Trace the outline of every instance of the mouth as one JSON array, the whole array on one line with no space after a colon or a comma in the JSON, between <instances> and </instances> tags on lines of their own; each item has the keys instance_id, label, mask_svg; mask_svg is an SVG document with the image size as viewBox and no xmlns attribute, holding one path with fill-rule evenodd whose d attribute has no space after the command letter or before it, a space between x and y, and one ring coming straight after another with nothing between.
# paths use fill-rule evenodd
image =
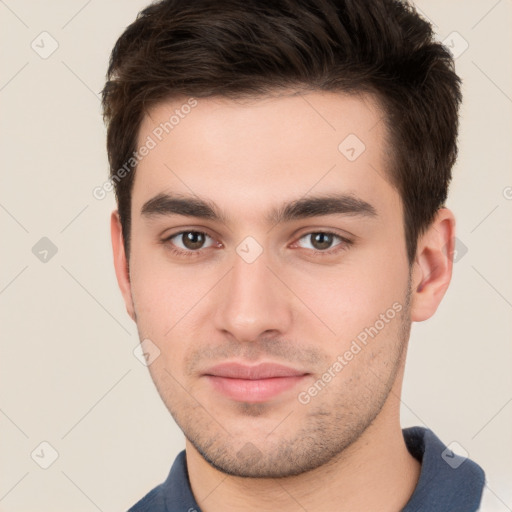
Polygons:
<instances>
[{"instance_id":1,"label":"mouth","mask_svg":"<svg viewBox=\"0 0 512 512\"><path fill-rule=\"evenodd\" d=\"M217 365L205 371L203 375L209 382L214 390L233 400L242 402L259 403L266 402L295 387L309 375L309 373L275 363L263 363L252 366L231 362Z\"/></svg>"}]
</instances>

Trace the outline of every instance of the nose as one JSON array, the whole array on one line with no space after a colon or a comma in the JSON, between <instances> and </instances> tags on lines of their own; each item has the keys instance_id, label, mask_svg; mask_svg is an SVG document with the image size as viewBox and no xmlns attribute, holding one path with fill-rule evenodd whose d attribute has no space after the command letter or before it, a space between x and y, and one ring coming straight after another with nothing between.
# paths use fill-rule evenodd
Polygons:
<instances>
[{"instance_id":1,"label":"nose","mask_svg":"<svg viewBox=\"0 0 512 512\"><path fill-rule=\"evenodd\" d=\"M240 342L256 341L263 336L278 336L286 334L290 328L292 319L292 296L290 291L275 275L280 273L269 268L267 259L264 252L256 261L249 263L237 255L234 256L234 263L233 267L216 291L217 295L216 299L215 326L218 330L231 334L233 338Z\"/></svg>"}]
</instances>

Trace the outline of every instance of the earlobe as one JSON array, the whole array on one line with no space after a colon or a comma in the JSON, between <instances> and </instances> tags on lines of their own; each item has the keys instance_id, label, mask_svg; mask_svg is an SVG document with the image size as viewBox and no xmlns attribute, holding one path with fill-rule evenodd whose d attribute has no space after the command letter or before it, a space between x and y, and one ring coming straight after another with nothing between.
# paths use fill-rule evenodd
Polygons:
<instances>
[{"instance_id":1,"label":"earlobe","mask_svg":"<svg viewBox=\"0 0 512 512\"><path fill-rule=\"evenodd\" d=\"M438 211L434 220L427 230L418 241L417 252L413 270L412 283L412 294L411 317L412 321L423 321L431 317L437 309L449 285L452 276L455 227L455 219L453 213L448 208L443 208Z\"/></svg>"},{"instance_id":2,"label":"earlobe","mask_svg":"<svg viewBox=\"0 0 512 512\"><path fill-rule=\"evenodd\" d=\"M111 237L113 253L114 265L118 284L124 299L127 311L130 317L135 321L135 313L131 291L131 287L128 264L125 251L122 229L118 211L114 210L111 215Z\"/></svg>"}]
</instances>

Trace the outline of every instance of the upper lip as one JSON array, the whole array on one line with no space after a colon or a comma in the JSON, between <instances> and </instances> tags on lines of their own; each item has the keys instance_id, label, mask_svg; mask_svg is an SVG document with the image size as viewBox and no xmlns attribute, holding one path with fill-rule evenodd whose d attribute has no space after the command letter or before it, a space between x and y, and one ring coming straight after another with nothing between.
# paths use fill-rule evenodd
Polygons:
<instances>
[{"instance_id":1,"label":"upper lip","mask_svg":"<svg viewBox=\"0 0 512 512\"><path fill-rule=\"evenodd\" d=\"M247 365L233 362L229 362L216 365L205 371L203 375L237 379L254 380L281 377L289 377L306 375L306 372L279 364L273 363L262 363L255 365Z\"/></svg>"}]
</instances>

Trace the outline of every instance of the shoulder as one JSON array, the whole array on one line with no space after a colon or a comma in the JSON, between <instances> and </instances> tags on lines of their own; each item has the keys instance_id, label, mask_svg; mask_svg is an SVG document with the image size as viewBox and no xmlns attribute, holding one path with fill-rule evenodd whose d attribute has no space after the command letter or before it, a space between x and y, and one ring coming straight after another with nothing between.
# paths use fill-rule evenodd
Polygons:
<instances>
[{"instance_id":1,"label":"shoulder","mask_svg":"<svg viewBox=\"0 0 512 512\"><path fill-rule=\"evenodd\" d=\"M480 504L485 481L485 474L482 468L475 462L469 459L462 446L454 442L446 446L431 430L421 427L410 427L403 430L404 439L409 451L421 464L420 477L415 490L403 512L411 512L415 510L434 510L438 512L473 512L477 510Z\"/></svg>"},{"instance_id":2,"label":"shoulder","mask_svg":"<svg viewBox=\"0 0 512 512\"><path fill-rule=\"evenodd\" d=\"M162 489L163 483L152 490L133 506L127 512L167 512L165 502L165 498Z\"/></svg>"},{"instance_id":3,"label":"shoulder","mask_svg":"<svg viewBox=\"0 0 512 512\"><path fill-rule=\"evenodd\" d=\"M199 509L191 491L187 468L185 451L183 450L176 458L173 464L166 480L152 490L131 508L127 512L199 512Z\"/></svg>"}]
</instances>

